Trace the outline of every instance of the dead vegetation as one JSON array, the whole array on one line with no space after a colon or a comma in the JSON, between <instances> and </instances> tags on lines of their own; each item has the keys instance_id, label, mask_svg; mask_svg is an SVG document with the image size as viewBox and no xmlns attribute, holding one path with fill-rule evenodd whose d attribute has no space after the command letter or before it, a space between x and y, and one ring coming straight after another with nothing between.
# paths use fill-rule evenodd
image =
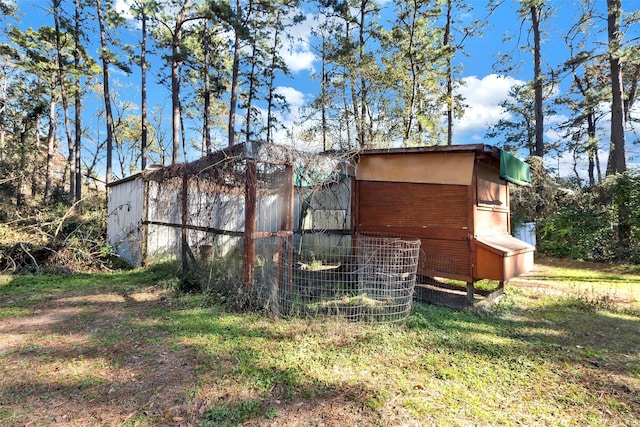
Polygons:
<instances>
[{"instance_id":1,"label":"dead vegetation","mask_svg":"<svg viewBox=\"0 0 640 427\"><path fill-rule=\"evenodd\" d=\"M95 196L69 207L58 205L39 210L31 209L22 216L18 215L0 226L0 273L10 274L37 273L68 274L74 272L93 272L126 267L111 252L105 244L105 210L103 197Z\"/></svg>"}]
</instances>

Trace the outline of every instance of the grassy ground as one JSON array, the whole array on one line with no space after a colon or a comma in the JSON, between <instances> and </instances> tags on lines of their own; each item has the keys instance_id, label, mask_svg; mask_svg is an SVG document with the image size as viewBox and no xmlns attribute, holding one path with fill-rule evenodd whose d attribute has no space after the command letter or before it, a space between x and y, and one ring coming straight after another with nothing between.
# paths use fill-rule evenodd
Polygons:
<instances>
[{"instance_id":1,"label":"grassy ground","mask_svg":"<svg viewBox=\"0 0 640 427\"><path fill-rule=\"evenodd\" d=\"M173 270L168 266L116 274L0 277L0 425L74 425L330 426L461 426L510 425L591 426L640 425L640 273L638 269L542 260L531 275L511 281L502 300L494 307L460 311L418 304L405 326L364 325L319 319L276 320L268 316L227 313L200 296L173 294Z\"/></svg>"}]
</instances>

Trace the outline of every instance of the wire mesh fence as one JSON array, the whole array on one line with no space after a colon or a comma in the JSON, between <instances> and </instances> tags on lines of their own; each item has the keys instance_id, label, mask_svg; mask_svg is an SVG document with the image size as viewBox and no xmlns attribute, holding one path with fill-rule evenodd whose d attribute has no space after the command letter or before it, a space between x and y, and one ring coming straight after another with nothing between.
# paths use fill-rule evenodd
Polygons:
<instances>
[{"instance_id":1,"label":"wire mesh fence","mask_svg":"<svg viewBox=\"0 0 640 427\"><path fill-rule=\"evenodd\" d=\"M328 235L298 236L291 247L291 241L283 243L278 262L264 265L265 273L260 294L269 301L270 308L275 314L285 316L336 316L355 321L384 322L403 322L409 314L412 306L420 248L420 240L416 238L389 235L357 233L353 235L332 236Z\"/></svg>"},{"instance_id":2,"label":"wire mesh fence","mask_svg":"<svg viewBox=\"0 0 640 427\"><path fill-rule=\"evenodd\" d=\"M415 293L433 299L423 277L417 275L419 264L445 276L456 268L452 257L431 254L420 257L420 240L412 237L357 232L353 231L352 193L355 183L354 160L349 156L306 154L280 147L264 146L264 152L253 153L254 159L237 147L211 155L190 164L178 165L143 174L143 186L140 190L143 206L138 220L132 220L132 228L138 230L139 242L136 247L145 263L171 258L180 260L186 291L202 290L241 308L268 307L279 316L306 316L319 315L338 316L357 321L401 322L408 316ZM113 209L120 221L123 209ZM123 186L121 193L126 197L127 189Z\"/></svg>"}]
</instances>

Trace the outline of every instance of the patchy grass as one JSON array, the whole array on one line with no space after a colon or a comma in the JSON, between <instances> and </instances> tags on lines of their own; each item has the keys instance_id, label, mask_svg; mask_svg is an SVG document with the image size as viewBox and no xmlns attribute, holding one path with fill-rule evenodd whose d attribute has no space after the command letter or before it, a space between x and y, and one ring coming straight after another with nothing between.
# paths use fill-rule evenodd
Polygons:
<instances>
[{"instance_id":1,"label":"patchy grass","mask_svg":"<svg viewBox=\"0 0 640 427\"><path fill-rule=\"evenodd\" d=\"M175 265L115 274L55 276L25 276L0 282L0 425L126 425L277 426L498 425L640 425L640 277L637 270L615 266L560 265L554 260L544 260L530 276L511 281L499 305L462 311L417 304L405 326L354 324L328 319L275 319L266 315L229 313L200 296L175 294Z\"/></svg>"}]
</instances>

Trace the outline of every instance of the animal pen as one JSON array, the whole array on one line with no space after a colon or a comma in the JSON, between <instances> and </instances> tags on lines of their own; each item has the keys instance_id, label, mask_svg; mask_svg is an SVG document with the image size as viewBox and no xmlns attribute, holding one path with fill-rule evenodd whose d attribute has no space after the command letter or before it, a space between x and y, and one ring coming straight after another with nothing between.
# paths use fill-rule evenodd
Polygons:
<instances>
[{"instance_id":1,"label":"animal pen","mask_svg":"<svg viewBox=\"0 0 640 427\"><path fill-rule=\"evenodd\" d=\"M241 144L210 155L192 163L145 171L109 186L108 240L118 254L135 266L176 258L180 259L183 274L188 274L210 292L218 292L221 283L235 283L238 291L254 297L253 305L268 306L276 315L332 315L360 321L396 322L405 320L411 309L420 252L420 239L386 232L360 233L352 229L351 220L354 159L347 154L307 155L278 146L264 145L251 159Z\"/></svg>"},{"instance_id":2,"label":"animal pen","mask_svg":"<svg viewBox=\"0 0 640 427\"><path fill-rule=\"evenodd\" d=\"M209 155L192 163L144 171L109 186L108 240L118 254L134 266L178 258L183 272L211 292L219 292L221 284L236 286L235 291L254 297L253 305L269 307L276 315L333 315L355 320L401 322L408 316L415 293L434 303L471 305L478 296L473 284L482 279L498 281L499 294L505 281L532 268L534 247L511 237L507 181L514 177L502 174L500 163L510 161L520 168L522 162L493 147L479 145L335 153L307 154L276 145L264 145L250 157L242 144ZM454 293L458 291L452 281L467 283L461 296Z\"/></svg>"}]
</instances>

